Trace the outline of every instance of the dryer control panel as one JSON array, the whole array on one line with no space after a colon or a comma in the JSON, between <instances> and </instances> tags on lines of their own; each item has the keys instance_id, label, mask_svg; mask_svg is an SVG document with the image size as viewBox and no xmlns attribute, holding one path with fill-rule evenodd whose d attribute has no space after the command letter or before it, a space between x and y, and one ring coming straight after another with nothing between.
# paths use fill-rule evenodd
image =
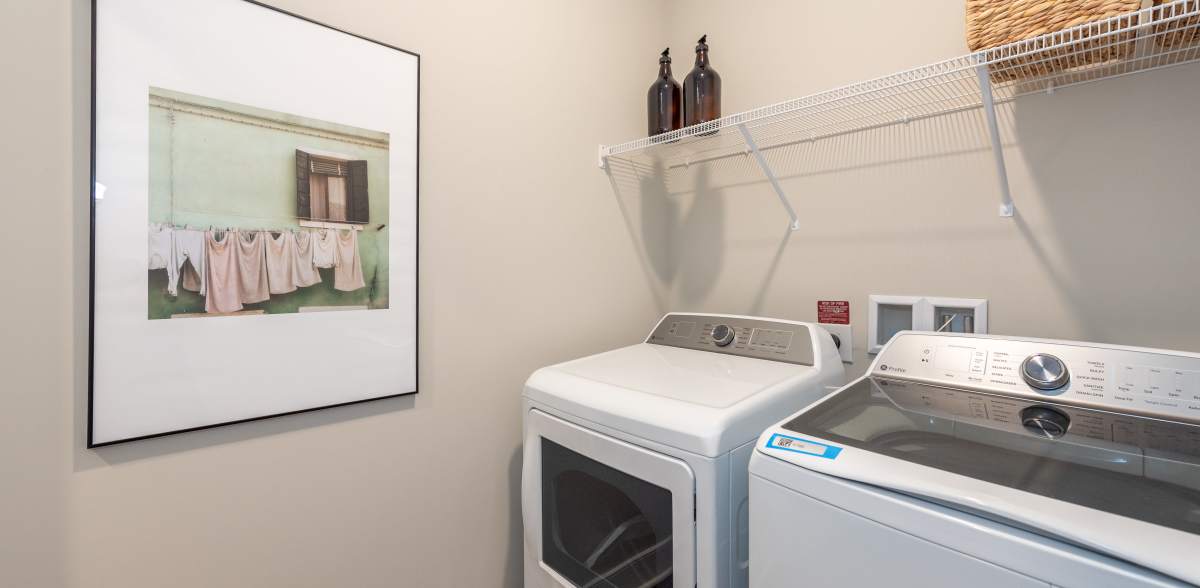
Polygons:
<instances>
[{"instance_id":1,"label":"dryer control panel","mask_svg":"<svg viewBox=\"0 0 1200 588\"><path fill-rule=\"evenodd\" d=\"M1075 342L934 333L903 332L896 335L880 352L872 368L874 375L991 392L1133 414L1200 423L1200 354Z\"/></svg>"},{"instance_id":2,"label":"dryer control panel","mask_svg":"<svg viewBox=\"0 0 1200 588\"><path fill-rule=\"evenodd\" d=\"M809 327L803 323L727 315L685 314L672 313L664 317L646 339L647 343L693 349L812 366L814 362L813 342Z\"/></svg>"}]
</instances>

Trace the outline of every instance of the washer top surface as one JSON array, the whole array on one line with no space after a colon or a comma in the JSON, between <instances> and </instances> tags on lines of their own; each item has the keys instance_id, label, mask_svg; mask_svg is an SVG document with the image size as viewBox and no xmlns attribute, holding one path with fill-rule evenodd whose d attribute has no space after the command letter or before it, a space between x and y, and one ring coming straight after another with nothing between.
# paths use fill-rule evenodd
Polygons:
<instances>
[{"instance_id":1,"label":"washer top surface","mask_svg":"<svg viewBox=\"0 0 1200 588\"><path fill-rule=\"evenodd\" d=\"M817 399L845 380L842 365L829 333L802 323L748 317L668 314L644 342L536 370L526 383L524 395L528 401L579 419L612 428L659 443L713 457L754 439L769 424Z\"/></svg>"},{"instance_id":2,"label":"washer top surface","mask_svg":"<svg viewBox=\"0 0 1200 588\"><path fill-rule=\"evenodd\" d=\"M1200 424L1196 423L1193 377L1200 373L1200 356L1187 353L1057 341L901 333L884 348L867 375L763 433L757 451L811 471L890 490L982 515L1200 585L1200 566L1194 565L1194 554L1200 553Z\"/></svg>"}]
</instances>

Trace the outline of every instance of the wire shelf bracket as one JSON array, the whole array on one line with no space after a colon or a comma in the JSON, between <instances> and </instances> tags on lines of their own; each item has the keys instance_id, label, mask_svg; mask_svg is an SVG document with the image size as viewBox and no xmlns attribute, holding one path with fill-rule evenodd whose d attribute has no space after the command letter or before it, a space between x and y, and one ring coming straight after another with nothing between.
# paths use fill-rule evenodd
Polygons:
<instances>
[{"instance_id":1,"label":"wire shelf bracket","mask_svg":"<svg viewBox=\"0 0 1200 588\"><path fill-rule=\"evenodd\" d=\"M790 227L793 231L798 230L800 226L799 219L786 194L765 157L759 149L752 135L743 122L737 126L748 148L771 185L791 220Z\"/></svg>"},{"instance_id":2,"label":"wire shelf bracket","mask_svg":"<svg viewBox=\"0 0 1200 588\"><path fill-rule=\"evenodd\" d=\"M987 63L982 63L976 67L980 90L982 105L988 129L1001 195L1001 201L999 205L999 217L1012 217L1014 213L1014 205L1011 195L1006 166L995 109L994 98L990 79L991 75Z\"/></svg>"},{"instance_id":3,"label":"wire shelf bracket","mask_svg":"<svg viewBox=\"0 0 1200 588\"><path fill-rule=\"evenodd\" d=\"M608 170L615 161L655 173L669 174L699 164L752 153L788 213L794 229L800 222L768 161L766 154L774 149L980 109L984 116L1000 193L999 216L1012 218L1015 212L996 112L997 107L1035 93L1057 94L1061 89L1134 74L1200 62L1200 0L1173 0L1114 16L830 90L761 107L657 135L599 147L598 166Z\"/></svg>"}]
</instances>

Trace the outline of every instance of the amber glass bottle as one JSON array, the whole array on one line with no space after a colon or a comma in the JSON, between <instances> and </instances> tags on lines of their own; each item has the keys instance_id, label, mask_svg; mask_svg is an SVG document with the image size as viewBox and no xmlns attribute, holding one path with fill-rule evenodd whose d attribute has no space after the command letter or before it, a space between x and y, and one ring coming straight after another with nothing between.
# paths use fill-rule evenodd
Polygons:
<instances>
[{"instance_id":1,"label":"amber glass bottle","mask_svg":"<svg viewBox=\"0 0 1200 588\"><path fill-rule=\"evenodd\" d=\"M684 125L688 126L714 120L721 117L721 82L719 74L710 66L706 34L699 39L696 50L695 67L686 76L683 85L683 101Z\"/></svg>"},{"instance_id":2,"label":"amber glass bottle","mask_svg":"<svg viewBox=\"0 0 1200 588\"><path fill-rule=\"evenodd\" d=\"M674 80L671 68L671 60L668 47L661 54L659 61L660 66L658 76L647 92L648 135L653 136L682 128L682 118L681 105L682 93L680 84Z\"/></svg>"}]
</instances>

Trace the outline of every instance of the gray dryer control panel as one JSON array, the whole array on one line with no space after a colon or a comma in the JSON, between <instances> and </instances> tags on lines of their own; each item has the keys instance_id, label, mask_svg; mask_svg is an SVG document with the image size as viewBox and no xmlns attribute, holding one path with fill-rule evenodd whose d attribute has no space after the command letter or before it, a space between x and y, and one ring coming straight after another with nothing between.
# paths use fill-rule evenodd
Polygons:
<instances>
[{"instance_id":1,"label":"gray dryer control panel","mask_svg":"<svg viewBox=\"0 0 1200 588\"><path fill-rule=\"evenodd\" d=\"M671 313L665 316L646 339L646 343L671 346L810 366L814 364L814 354L812 336L808 325L804 323L728 315L690 314Z\"/></svg>"}]
</instances>

